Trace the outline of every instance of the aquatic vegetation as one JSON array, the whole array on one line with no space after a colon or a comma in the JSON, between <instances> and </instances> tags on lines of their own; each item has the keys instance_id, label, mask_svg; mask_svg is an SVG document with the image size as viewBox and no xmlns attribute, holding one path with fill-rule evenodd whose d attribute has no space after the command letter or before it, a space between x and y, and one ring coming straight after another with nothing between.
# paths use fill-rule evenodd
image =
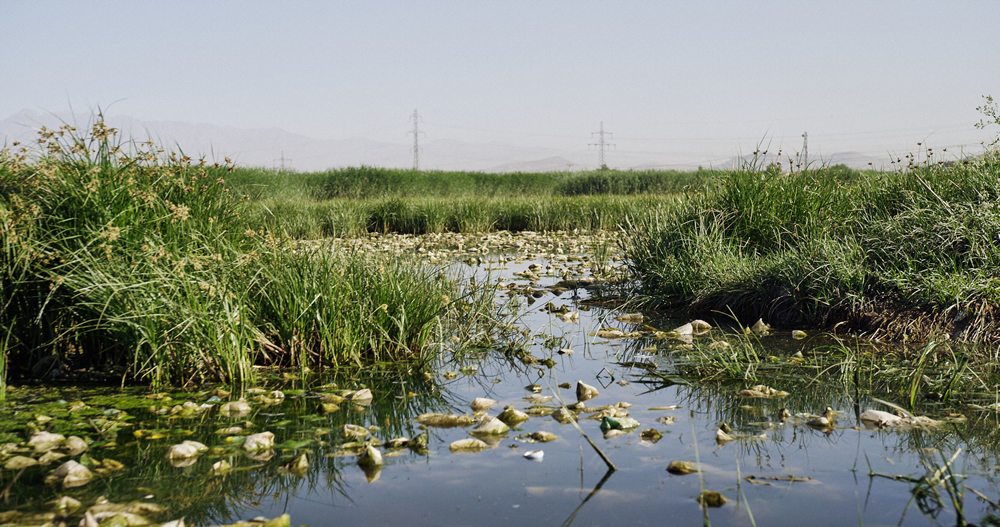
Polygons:
<instances>
[{"instance_id":1,"label":"aquatic vegetation","mask_svg":"<svg viewBox=\"0 0 1000 527\"><path fill-rule=\"evenodd\" d=\"M414 266L383 256L346 254L333 246L302 247L250 219L245 198L235 195L227 180L235 169L231 163L211 164L162 150L153 144L121 144L98 117L87 132L78 132L71 126L41 131L37 146L0 150L0 314L0 379L53 378L72 373L98 379L132 379L158 386L214 379L236 384L252 382L257 364L290 365L300 370L425 362L453 330L488 331L477 326L494 318L494 306L488 290L466 295L455 282L433 269Z\"/></svg>"},{"instance_id":2,"label":"aquatic vegetation","mask_svg":"<svg viewBox=\"0 0 1000 527\"><path fill-rule=\"evenodd\" d=\"M993 315L998 304L996 277L989 272L1000 260L1000 212L995 205L1000 192L1000 154L992 151L979 158L947 162L930 150L920 160L892 171L845 175L826 167L784 174L765 171L752 164L726 174L700 192L686 195L682 201L639 224L628 242L629 262L641 282L646 304L682 308L694 314L729 313L748 323L762 316L778 327L815 326L874 332L899 338L925 339L937 334L971 342L1000 339Z\"/></svg>"}]
</instances>

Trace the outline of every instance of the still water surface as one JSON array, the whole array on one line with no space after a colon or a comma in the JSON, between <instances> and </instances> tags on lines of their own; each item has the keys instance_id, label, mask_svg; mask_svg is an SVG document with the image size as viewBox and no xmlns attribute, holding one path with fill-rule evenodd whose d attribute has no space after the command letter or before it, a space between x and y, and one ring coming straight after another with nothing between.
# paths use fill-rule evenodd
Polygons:
<instances>
[{"instance_id":1,"label":"still water surface","mask_svg":"<svg viewBox=\"0 0 1000 527\"><path fill-rule=\"evenodd\" d=\"M172 394L173 401L117 402L94 391L60 387L35 397L39 408L15 399L3 413L6 421L21 423L50 408L79 399L92 408L65 428L94 442L88 456L120 460L127 469L67 491L42 484L45 470L30 472L12 486L10 507L25 510L61 495L72 495L86 504L100 494L114 501L149 500L169 507L165 520L185 516L190 525L209 525L290 513L293 525L701 525L706 517L696 498L704 488L722 493L729 502L707 512L711 525L955 525L957 509L943 486L936 487L941 500L911 492L918 484L868 474L919 478L928 474L924 459L940 464L961 448L951 467L965 488L960 501L966 519L985 525L995 521L992 506L969 488L997 501L995 415L981 415L934 430L869 430L856 419L867 408L885 409L866 395L848 393L841 384L782 377L763 382L791 394L781 399L738 398L741 384L643 382L641 362L669 371L670 351L649 349L651 341L609 340L588 335L606 325L631 330L635 325L614 321L615 313L594 307L571 323L541 309L549 302L577 309L586 292L543 293L529 305L522 297L520 325L534 333L531 355L556 362L552 368L507 360L492 352L444 363L432 378L335 379L341 388L370 387L376 396L372 405L322 414L317 385L331 380L279 382L286 395L284 403L255 407L248 418L223 418L215 409L189 418L158 416L147 407L211 400L209 391ZM597 387L601 395L585 403L590 408L624 402L639 428L605 440L598 420L580 419L581 428L619 469L611 472L574 426L536 416L507 433L495 447L478 453L451 453L449 444L469 436L469 428L431 429L427 454L403 450L385 453L384 467L376 473L362 471L353 454L340 450L339 428L347 423L380 427L374 435L384 440L423 432L415 417L426 412L472 414L468 403L480 396L499 401L488 413L495 416L507 404L527 411L530 384L541 385L542 393L573 404L577 380ZM239 450L237 440L215 433L220 428L234 425L275 434L278 449L256 461ZM194 439L214 448L188 467L174 467L163 458L167 448L183 439ZM815 430L796 419L781 424L778 411L819 414L828 405L839 412L834 430ZM489 275L515 281L515 274L540 261L493 265ZM94 416L112 417L116 408L130 415L114 430L98 435ZM280 466L303 451L310 457L309 471L298 477ZM701 462L701 474L673 475L665 469L672 460ZM532 443L517 437L537 431L550 431L559 437L549 443ZM784 354L808 346L777 335L770 338ZM737 439L720 446L715 437L721 422L728 423ZM227 475L211 476L211 466L224 458L235 468ZM663 434L657 442L640 439L640 432L651 428ZM645 323L668 329L687 321L649 320ZM544 450L541 462L524 458L528 450ZM559 280L551 277L539 280L538 289ZM12 482L12 471L3 471L3 486ZM166 438L137 432L161 430ZM557 349L573 349L573 354L558 355ZM484 265L470 270L486 274Z\"/></svg>"}]
</instances>

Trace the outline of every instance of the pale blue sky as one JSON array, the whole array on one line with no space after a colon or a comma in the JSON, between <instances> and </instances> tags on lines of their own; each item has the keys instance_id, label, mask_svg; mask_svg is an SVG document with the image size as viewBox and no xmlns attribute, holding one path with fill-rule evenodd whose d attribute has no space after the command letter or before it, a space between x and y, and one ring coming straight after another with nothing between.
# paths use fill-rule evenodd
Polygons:
<instances>
[{"instance_id":1,"label":"pale blue sky","mask_svg":"<svg viewBox=\"0 0 1000 527\"><path fill-rule=\"evenodd\" d=\"M406 143L409 116L417 107L428 139L449 139L560 147L587 144L602 120L621 152L663 152L681 161L716 159L749 150L760 140L798 150L803 130L809 132L811 153L853 150L873 154L914 150L918 140L940 148L974 145L995 135L973 129L982 94L1000 95L1000 1L758 1L754 2L586 1L366 1L334 2L172 1L168 2L0 0L0 119L26 108L53 112L108 107L110 112L148 120L192 121L240 127L275 127L319 138L360 137Z\"/></svg>"}]
</instances>

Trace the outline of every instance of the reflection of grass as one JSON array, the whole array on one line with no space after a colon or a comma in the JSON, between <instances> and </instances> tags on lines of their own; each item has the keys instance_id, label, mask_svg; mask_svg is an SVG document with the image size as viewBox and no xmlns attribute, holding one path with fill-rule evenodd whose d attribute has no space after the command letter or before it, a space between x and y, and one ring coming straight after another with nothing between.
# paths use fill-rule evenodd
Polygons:
<instances>
[{"instance_id":1,"label":"reflection of grass","mask_svg":"<svg viewBox=\"0 0 1000 527\"><path fill-rule=\"evenodd\" d=\"M964 505L965 491L964 480L966 475L956 473L953 469L955 461L962 452L961 448L956 449L949 459L943 451L933 448L921 448L922 442L920 435L915 435L918 445L917 451L927 472L919 477L883 474L874 472L869 465L869 477L881 477L911 483L911 498L904 509L900 521L902 523L910 506L914 503L923 514L936 519L945 508L945 496L952 508L956 517L955 525L962 526L966 525Z\"/></svg>"},{"instance_id":2,"label":"reflection of grass","mask_svg":"<svg viewBox=\"0 0 1000 527\"><path fill-rule=\"evenodd\" d=\"M412 438L420 432L412 417L425 412L446 412L456 404L447 388L424 376L413 376L397 371L346 374L307 383L303 396L288 395L281 405L257 406L249 417L237 419L221 418L217 409L193 418L158 416L139 406L130 409L131 418L124 421L113 447L100 440L84 456L96 459L112 458L125 464L126 470L94 481L86 486L66 491L41 484L43 477L57 465L31 467L11 488L11 508L26 510L41 508L44 502L65 494L80 500L87 506L100 494L114 502L145 501L144 496L152 493L154 502L167 506L169 519L185 516L189 525L228 524L263 502L277 502L305 492L331 502L350 500L351 489L345 482L344 471L356 471L354 456L332 457L344 440L339 437L339 429L347 423L379 427L372 435L384 440L404 436ZM116 398L69 390L31 390L20 388L12 393L11 404L23 405L28 399L81 399L94 407L89 411L69 413L55 402L48 413L56 419L50 423L56 431L93 437L93 432L77 426L76 421L95 419L115 404ZM309 388L332 381L346 388L366 386L376 394L372 406L353 408L345 403L340 411L322 415L318 399ZM254 461L244 454L238 441L228 441L214 431L229 426L246 426L247 433L273 431L277 445L293 445L285 449L279 448L272 460ZM168 446L186 439L198 440L213 448L190 467L174 468L163 458ZM130 408L136 401L146 400L146 406L180 404L184 399L201 403L210 395L206 392L188 394L177 392L174 400L164 404L152 399L125 397L125 401ZM308 454L309 468L300 478L279 467L303 451ZM161 439L137 439L132 432L142 429L179 434ZM229 461L234 469L224 476L210 476L211 464L220 460ZM386 468L418 459L415 453L389 460ZM0 471L0 490L11 482L16 472ZM292 386L302 386L299 381L290 381ZM292 394L291 385L283 387Z\"/></svg>"},{"instance_id":3,"label":"reflection of grass","mask_svg":"<svg viewBox=\"0 0 1000 527\"><path fill-rule=\"evenodd\" d=\"M696 338L689 344L666 341L660 345L662 359L657 368L643 372L641 376L651 382L675 383L681 380L718 383L724 385L744 385L764 381L773 388L791 390L804 379L808 385L835 385L843 393L853 395L857 401L873 396L888 399L915 409L922 409L957 402L993 402L993 393L984 393L992 384L989 380L994 374L995 364L982 358L973 363L973 354L965 345L948 342L932 342L917 346L885 345L860 341L849 343L834 336L819 336L797 344L787 341L776 349L773 338L744 333L727 333L714 330L711 335ZM649 342L637 343L632 346L631 354Z\"/></svg>"}]
</instances>

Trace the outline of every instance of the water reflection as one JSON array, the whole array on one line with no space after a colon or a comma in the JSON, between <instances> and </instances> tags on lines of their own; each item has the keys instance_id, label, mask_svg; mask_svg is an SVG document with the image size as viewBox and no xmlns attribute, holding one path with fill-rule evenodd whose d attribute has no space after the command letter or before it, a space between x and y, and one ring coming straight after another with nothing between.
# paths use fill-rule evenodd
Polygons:
<instances>
[{"instance_id":1,"label":"water reflection","mask_svg":"<svg viewBox=\"0 0 1000 527\"><path fill-rule=\"evenodd\" d=\"M11 488L9 508L28 509L66 494L87 503L103 495L116 502L153 501L169 508L164 519L184 516L190 525L209 525L290 512L294 524L477 524L650 525L703 523L705 513L695 500L703 488L720 492L730 503L706 513L714 525L956 524L964 518L990 522L998 494L998 421L995 413L971 412L967 421L949 422L938 428L866 429L858 417L867 408L884 408L877 400L899 398L901 383L874 375L861 379L856 364L841 357L812 355L790 373L787 357L818 344L760 338L763 360L754 383L691 376L680 350L663 341L600 339L589 334L609 325L630 333L637 325L614 320L614 313L594 306L588 311L568 292L516 297L522 304L517 326L528 331L518 346L450 353L428 373L277 380L266 388L283 390L284 400L273 404L253 403L247 417L225 417L216 409L184 417L157 414L156 409L189 401L202 405L212 398L212 387L169 394L171 401L134 396L112 397L99 390L60 388L14 391L3 417L5 441L18 442L32 425L90 439L89 458L120 460L128 469L66 491L43 484L47 468L27 471L14 483L15 471L0 472L0 485ZM620 470L611 472L572 425L539 415L488 442L491 447L477 454L452 454L450 444L470 436L469 427L423 428L415 418L429 412L470 416L473 399L486 396L498 402L488 413L495 416L508 405L528 412L533 384L556 402L576 403L573 387L579 379L598 388L599 396L585 403L591 409L623 402L640 427L605 439L598 420L580 415L579 426ZM347 424L362 426L381 441L427 433L427 449L382 449L383 465L359 466L359 448L346 448L339 431ZM200 441L211 448L188 466L174 467L164 456L169 446L185 440ZM369 407L337 402L338 409L324 407L324 395L365 386L375 395ZM264 430L276 435L271 456L243 452L240 438ZM793 414L819 414L828 406L838 411L836 426L818 431ZM739 391L759 383L790 393L782 398L740 398ZM699 474L673 475L665 470L672 460L699 462ZM543 307L549 302L571 305L581 316L567 321ZM544 431L557 436L551 443L531 443L524 435ZM721 445L715 438L722 422L736 439ZM525 460L524 451L545 448L543 462ZM646 320L645 324L668 329L686 321ZM301 471L286 466L304 452L309 463ZM642 440L640 433L652 428L663 435L658 441ZM942 466L952 473L929 487L927 483ZM91 409L69 412L69 403L80 399ZM212 466L224 460L232 469L214 476ZM961 409L936 406L935 417ZM521 272L530 264L522 263L503 272ZM234 426L243 431L233 434L216 432ZM783 408L794 416L782 422ZM706 339L730 338L714 333Z\"/></svg>"}]
</instances>

